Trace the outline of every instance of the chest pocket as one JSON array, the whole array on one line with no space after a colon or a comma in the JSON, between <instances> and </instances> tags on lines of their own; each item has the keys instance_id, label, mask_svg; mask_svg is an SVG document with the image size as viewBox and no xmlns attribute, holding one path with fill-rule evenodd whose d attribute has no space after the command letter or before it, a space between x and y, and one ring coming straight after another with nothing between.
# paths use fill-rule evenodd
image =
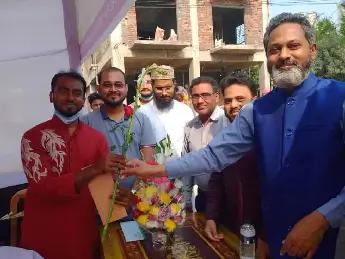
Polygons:
<instances>
[{"instance_id":1,"label":"chest pocket","mask_svg":"<svg viewBox=\"0 0 345 259\"><path fill-rule=\"evenodd\" d=\"M340 125L340 121L338 121L333 123L331 122L327 124L325 123L312 124L308 124L304 125L297 130L294 142L296 149L300 152L302 152L301 155L305 152L312 153L310 154L320 155L320 151L322 153L332 149L332 147L339 145L339 139L341 139L342 134Z\"/></svg>"}]
</instances>

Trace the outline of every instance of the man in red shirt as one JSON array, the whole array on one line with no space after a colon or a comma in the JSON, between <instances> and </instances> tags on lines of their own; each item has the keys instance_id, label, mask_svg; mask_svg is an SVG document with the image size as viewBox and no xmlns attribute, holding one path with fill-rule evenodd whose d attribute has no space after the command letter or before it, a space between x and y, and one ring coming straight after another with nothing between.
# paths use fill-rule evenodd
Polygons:
<instances>
[{"instance_id":1,"label":"man in red shirt","mask_svg":"<svg viewBox=\"0 0 345 259\"><path fill-rule=\"evenodd\" d=\"M88 188L88 183L100 174L109 173L114 173L114 168L124 169L125 160L123 156L110 154L106 139L102 134L78 120L85 101L86 83L82 76L74 72L63 72L55 75L52 80L51 85L50 102L54 104L55 113L52 119L36 126L29 130L23 135L21 143L21 155L23 167L29 184L25 200L25 214L22 224L22 235L20 246L24 248L34 250L42 255L46 259L93 259L100 258L100 244L99 233L96 223L96 208Z\"/></svg>"}]
</instances>

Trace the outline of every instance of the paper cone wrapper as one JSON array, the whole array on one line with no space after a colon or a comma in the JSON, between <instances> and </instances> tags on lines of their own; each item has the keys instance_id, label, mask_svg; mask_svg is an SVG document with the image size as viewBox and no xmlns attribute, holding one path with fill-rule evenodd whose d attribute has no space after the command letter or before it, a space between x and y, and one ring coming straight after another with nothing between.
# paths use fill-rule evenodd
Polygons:
<instances>
[{"instance_id":1,"label":"paper cone wrapper","mask_svg":"<svg viewBox=\"0 0 345 259\"><path fill-rule=\"evenodd\" d=\"M114 182L113 175L109 174L105 174L100 176L99 176L91 181L88 186L91 194L94 201L102 222L105 226L111 202L111 200L109 197L113 194L114 188ZM110 222L114 222L127 216L127 213L125 207L115 204Z\"/></svg>"}]
</instances>

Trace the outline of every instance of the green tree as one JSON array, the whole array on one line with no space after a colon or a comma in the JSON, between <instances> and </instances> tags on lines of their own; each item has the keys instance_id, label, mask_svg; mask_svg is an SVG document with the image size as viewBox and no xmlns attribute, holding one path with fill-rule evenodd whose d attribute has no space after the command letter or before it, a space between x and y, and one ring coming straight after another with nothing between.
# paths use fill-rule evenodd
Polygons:
<instances>
[{"instance_id":1,"label":"green tree","mask_svg":"<svg viewBox=\"0 0 345 259\"><path fill-rule=\"evenodd\" d=\"M251 66L247 68L235 70L238 71L242 71L249 75L251 79L252 79L255 84L259 86L259 69L260 69L258 65L253 65L255 66Z\"/></svg>"},{"instance_id":2,"label":"green tree","mask_svg":"<svg viewBox=\"0 0 345 259\"><path fill-rule=\"evenodd\" d=\"M313 72L318 76L326 78L330 78L338 80L345 81L345 43L344 39L345 34L342 34L341 21L340 22L339 31L335 24L328 18L324 18L318 22L316 29L317 51L317 59L313 62L312 67ZM345 20L343 17L344 23L343 27L345 30ZM339 10L341 9L339 5Z\"/></svg>"},{"instance_id":3,"label":"green tree","mask_svg":"<svg viewBox=\"0 0 345 259\"><path fill-rule=\"evenodd\" d=\"M345 0L344 0L339 3L338 8L340 15L340 21L339 32L341 36L343 41L345 41Z\"/></svg>"}]
</instances>

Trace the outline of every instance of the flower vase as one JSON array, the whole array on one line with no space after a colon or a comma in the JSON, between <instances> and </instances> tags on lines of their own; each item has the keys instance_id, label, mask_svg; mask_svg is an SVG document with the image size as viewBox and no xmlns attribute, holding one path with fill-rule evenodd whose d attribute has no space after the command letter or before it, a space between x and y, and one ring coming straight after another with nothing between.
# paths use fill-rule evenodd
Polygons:
<instances>
[{"instance_id":1,"label":"flower vase","mask_svg":"<svg viewBox=\"0 0 345 259\"><path fill-rule=\"evenodd\" d=\"M164 230L156 230L151 232L152 243L153 249L157 251L161 251L166 249L169 243L171 237L171 233L168 232Z\"/></svg>"}]
</instances>

